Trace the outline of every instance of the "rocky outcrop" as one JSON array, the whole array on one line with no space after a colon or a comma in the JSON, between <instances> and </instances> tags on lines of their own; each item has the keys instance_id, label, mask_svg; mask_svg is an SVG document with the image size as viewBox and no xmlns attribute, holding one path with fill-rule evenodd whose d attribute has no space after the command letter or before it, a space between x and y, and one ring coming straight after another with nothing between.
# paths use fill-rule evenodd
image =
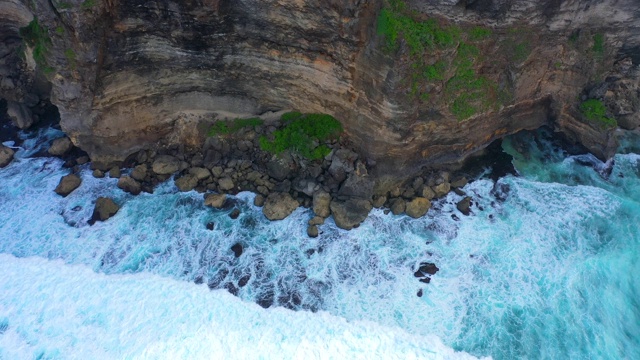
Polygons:
<instances>
[{"instance_id":1,"label":"rocky outcrop","mask_svg":"<svg viewBox=\"0 0 640 360\"><path fill-rule=\"evenodd\" d=\"M54 140L48 150L48 153L53 156L57 156L60 157L66 154L72 149L73 145L70 139L66 136Z\"/></svg>"},{"instance_id":2,"label":"rocky outcrop","mask_svg":"<svg viewBox=\"0 0 640 360\"><path fill-rule=\"evenodd\" d=\"M96 202L92 216L89 222L92 226L96 221L106 221L117 213L120 208L111 198L101 197L96 200Z\"/></svg>"},{"instance_id":3,"label":"rocky outcrop","mask_svg":"<svg viewBox=\"0 0 640 360\"><path fill-rule=\"evenodd\" d=\"M281 220L285 218L291 214L300 204L287 193L272 193L267 197L264 205L262 209L263 213L267 219L272 220Z\"/></svg>"},{"instance_id":4,"label":"rocky outcrop","mask_svg":"<svg viewBox=\"0 0 640 360\"><path fill-rule=\"evenodd\" d=\"M224 205L226 199L226 195L224 194L209 194L205 196L205 198L204 205L212 207L214 208L221 209Z\"/></svg>"},{"instance_id":5,"label":"rocky outcrop","mask_svg":"<svg viewBox=\"0 0 640 360\"><path fill-rule=\"evenodd\" d=\"M360 225L367 217L372 208L372 205L369 201L361 199L354 198L343 202L343 201L336 200L332 201L330 206L332 215L337 226L346 230L350 230Z\"/></svg>"},{"instance_id":6,"label":"rocky outcrop","mask_svg":"<svg viewBox=\"0 0 640 360\"><path fill-rule=\"evenodd\" d=\"M13 149L7 147L0 144L0 168L2 168L6 166L12 161L14 156L14 152Z\"/></svg>"}]
</instances>

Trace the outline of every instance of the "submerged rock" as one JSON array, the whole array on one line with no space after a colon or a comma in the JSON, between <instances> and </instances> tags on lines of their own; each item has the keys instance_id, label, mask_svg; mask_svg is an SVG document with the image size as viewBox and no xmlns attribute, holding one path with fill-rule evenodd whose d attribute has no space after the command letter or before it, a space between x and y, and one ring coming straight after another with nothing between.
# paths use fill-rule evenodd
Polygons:
<instances>
[{"instance_id":1,"label":"submerged rock","mask_svg":"<svg viewBox=\"0 0 640 360\"><path fill-rule=\"evenodd\" d=\"M14 150L8 147L4 146L0 144L0 168L2 168L8 165L13 159L15 153Z\"/></svg>"},{"instance_id":2,"label":"submerged rock","mask_svg":"<svg viewBox=\"0 0 640 360\"><path fill-rule=\"evenodd\" d=\"M58 194L64 197L68 195L76 189L81 185L81 178L74 174L68 174L70 175L63 176L54 191Z\"/></svg>"},{"instance_id":3,"label":"submerged rock","mask_svg":"<svg viewBox=\"0 0 640 360\"><path fill-rule=\"evenodd\" d=\"M285 218L291 214L299 205L298 201L292 198L289 193L271 193L267 198L264 205L262 209L264 215L270 220L281 220Z\"/></svg>"},{"instance_id":4,"label":"submerged rock","mask_svg":"<svg viewBox=\"0 0 640 360\"><path fill-rule=\"evenodd\" d=\"M88 222L92 225L97 221L105 221L115 215L118 211L120 207L115 203L111 198L101 197L96 200L96 203L94 209L91 220Z\"/></svg>"},{"instance_id":5,"label":"submerged rock","mask_svg":"<svg viewBox=\"0 0 640 360\"><path fill-rule=\"evenodd\" d=\"M360 225L367 217L372 208L372 204L368 201L363 199L357 199L353 198L343 202L336 200L331 202L330 206L336 225L341 228L346 230L350 230Z\"/></svg>"}]
</instances>

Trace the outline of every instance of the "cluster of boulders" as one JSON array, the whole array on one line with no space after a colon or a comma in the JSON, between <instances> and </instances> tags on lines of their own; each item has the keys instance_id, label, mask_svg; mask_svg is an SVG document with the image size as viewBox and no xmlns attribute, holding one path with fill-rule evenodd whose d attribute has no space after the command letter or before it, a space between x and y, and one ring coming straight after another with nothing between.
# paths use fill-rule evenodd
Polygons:
<instances>
[{"instance_id":1,"label":"cluster of boulders","mask_svg":"<svg viewBox=\"0 0 640 360\"><path fill-rule=\"evenodd\" d=\"M262 207L263 214L270 220L283 220L300 206L313 209L314 216L308 223L307 234L312 237L319 236L318 226L323 224L327 217L332 216L337 226L347 230L357 227L364 221L373 208L386 208L395 215L404 214L416 218L424 216L431 207L431 200L445 196L451 190L461 193L460 188L467 184L466 178L458 178L451 182L449 172L435 172L416 177L405 184L383 189L376 184L366 160L350 148L346 141L331 140L327 144L332 152L322 159L312 161L289 151L276 155L261 151L259 144L259 137L275 131L275 126L247 127L231 135L211 137L206 140L202 149L185 149L182 145L152 150L143 150L131 156L121 166L106 166L102 164L92 163L94 177L110 176L118 179L117 187L133 195L153 191L154 186L174 176L175 185L181 192L194 190L204 193L205 205L222 209L227 203L227 194L235 194L241 191L251 191L256 193L254 205ZM72 173L62 178L56 192L64 197L80 185L80 178ZM68 152L67 146L73 146L67 138L55 140L49 153L58 155ZM466 198L458 206L461 212L469 214L470 200ZM239 210L235 209L234 217L239 216ZM79 165L81 159L75 159Z\"/></svg>"}]
</instances>

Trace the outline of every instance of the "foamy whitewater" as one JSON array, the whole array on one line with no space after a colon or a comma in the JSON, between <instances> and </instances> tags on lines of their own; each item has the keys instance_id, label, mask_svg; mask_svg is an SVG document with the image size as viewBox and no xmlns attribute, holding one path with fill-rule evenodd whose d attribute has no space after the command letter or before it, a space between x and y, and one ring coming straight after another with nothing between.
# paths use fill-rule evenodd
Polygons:
<instances>
[{"instance_id":1,"label":"foamy whitewater","mask_svg":"<svg viewBox=\"0 0 640 360\"><path fill-rule=\"evenodd\" d=\"M543 135L503 143L504 150L513 156L519 176L507 176L495 183L487 178L476 179L463 189L475 199L471 217L460 214L454 204L462 198L454 193L435 204L426 217L416 220L375 211L358 229L348 232L337 229L331 220L320 227L321 235L315 239L307 238L305 224L313 214L302 208L283 221L269 223L252 203L253 194L242 193L235 198L242 213L238 220L229 219L228 211L204 208L201 193L179 193L171 181L157 187L154 194L129 195L116 188L116 179L94 179L88 167L82 171L83 185L65 199L52 192L62 175L68 174L57 158L29 158L60 133L48 129L24 142L14 162L0 172L0 359L259 358L355 358L408 359L490 357L497 359L640 358L640 173L640 156L633 153L634 139L616 157L612 173L606 177L605 165L589 155L568 156ZM116 216L106 222L88 226L95 198L108 195L123 207ZM421 262L434 262L441 270L423 285L413 274ZM242 243L244 252L237 259L230 247ZM215 222L215 231L205 229L208 222Z\"/></svg>"}]
</instances>

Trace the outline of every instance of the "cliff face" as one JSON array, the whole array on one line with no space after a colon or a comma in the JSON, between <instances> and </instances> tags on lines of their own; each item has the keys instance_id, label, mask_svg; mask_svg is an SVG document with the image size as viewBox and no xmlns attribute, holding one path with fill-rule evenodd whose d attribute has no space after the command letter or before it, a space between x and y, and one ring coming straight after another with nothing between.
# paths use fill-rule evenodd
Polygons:
<instances>
[{"instance_id":1,"label":"cliff face","mask_svg":"<svg viewBox=\"0 0 640 360\"><path fill-rule=\"evenodd\" d=\"M578 105L590 97L603 102L622 127L638 127L638 65L640 61L640 6L633 0L609 1L584 0L408 1L403 8L398 1L364 0L265 0L137 1L97 0L47 1L3 0L0 4L0 25L3 57L0 64L0 96L28 110L34 94L46 93L46 86L34 86L43 75L51 82L51 101L60 108L62 129L97 162L119 161L140 149L175 143L198 147L204 139L204 129L217 116L246 116L288 109L332 114L341 121L354 144L382 173L453 164L504 135L549 124L603 158L611 155L616 144L612 129L585 118ZM383 8L392 18L407 17L417 24L434 19L437 29L456 29L453 43L415 50L398 23L393 23L400 34L395 42L378 30ZM21 42L20 29L32 23L33 15L47 39ZM465 69L470 76L461 86L454 85ZM39 43L44 49L44 56L33 56ZM467 63L460 59L465 49L471 49ZM423 75L431 68L439 72Z\"/></svg>"}]
</instances>

